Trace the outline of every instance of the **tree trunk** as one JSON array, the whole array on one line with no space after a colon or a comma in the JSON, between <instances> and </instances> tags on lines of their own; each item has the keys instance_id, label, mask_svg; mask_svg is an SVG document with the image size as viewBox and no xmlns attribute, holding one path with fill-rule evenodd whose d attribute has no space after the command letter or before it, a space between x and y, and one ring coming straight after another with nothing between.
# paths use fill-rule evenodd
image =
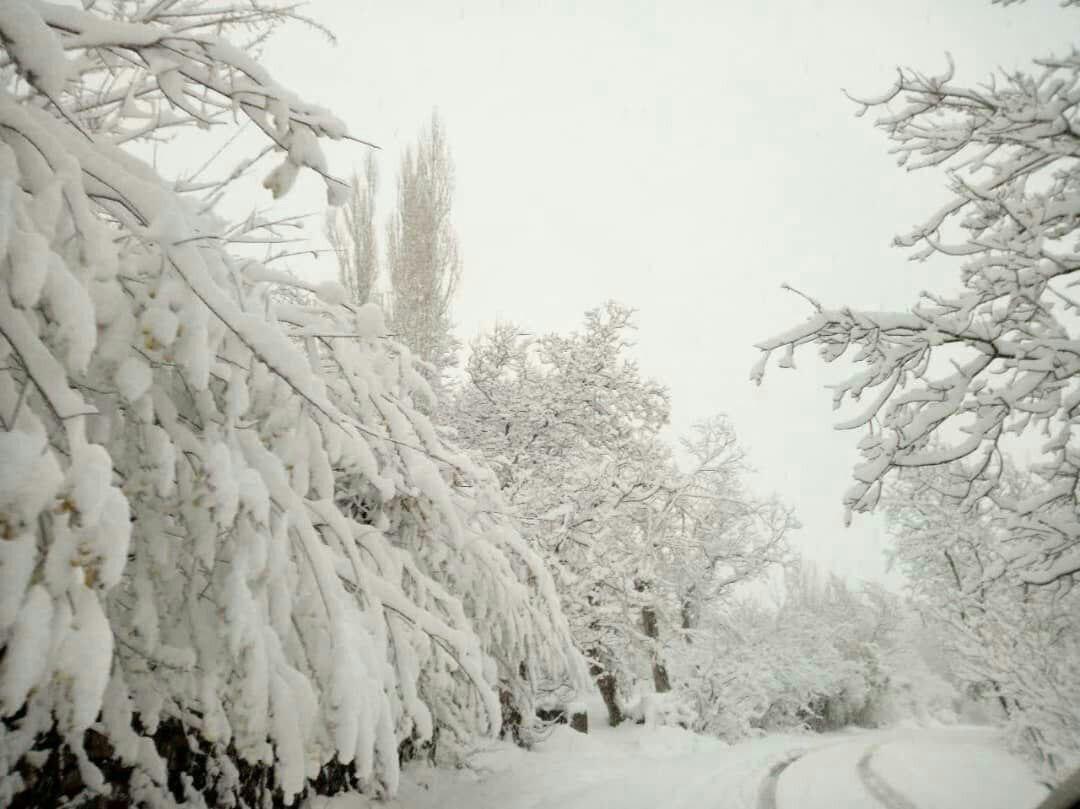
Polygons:
<instances>
[{"instance_id":1,"label":"tree trunk","mask_svg":"<svg viewBox=\"0 0 1080 809\"><path fill-rule=\"evenodd\" d=\"M617 696L617 685L615 676L599 665L594 656L590 666L590 674L594 677L608 712L609 725L613 727L617 726L623 722L625 718L618 703Z\"/></svg>"},{"instance_id":2,"label":"tree trunk","mask_svg":"<svg viewBox=\"0 0 1080 809\"><path fill-rule=\"evenodd\" d=\"M665 693L671 690L669 675L660 657L657 641L659 637L658 623L655 609L651 607L642 607L642 622L645 635L654 641L652 653L652 671L656 693Z\"/></svg>"},{"instance_id":3,"label":"tree trunk","mask_svg":"<svg viewBox=\"0 0 1080 809\"><path fill-rule=\"evenodd\" d=\"M690 631L694 626L696 622L696 608L689 596L682 601L680 612L681 616L681 627L684 631L684 638L688 645L692 643Z\"/></svg>"}]
</instances>

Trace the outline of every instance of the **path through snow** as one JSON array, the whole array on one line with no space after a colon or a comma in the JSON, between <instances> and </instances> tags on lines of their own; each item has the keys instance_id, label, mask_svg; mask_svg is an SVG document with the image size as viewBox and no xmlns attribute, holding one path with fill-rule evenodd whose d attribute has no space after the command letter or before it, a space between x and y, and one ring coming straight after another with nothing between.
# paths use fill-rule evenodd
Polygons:
<instances>
[{"instance_id":1,"label":"path through snow","mask_svg":"<svg viewBox=\"0 0 1080 809\"><path fill-rule=\"evenodd\" d=\"M616 729L601 727L586 737L561 726L531 753L503 744L475 757L472 769L455 772L410 767L397 800L375 806L384 809L638 809L936 809L978 806L982 809L1032 809L1045 794L1023 762L1002 750L995 732L986 728L959 727L848 732L825 735L774 735L731 746L677 729L633 726ZM360 798L309 801L308 809L365 809L370 805Z\"/></svg>"},{"instance_id":2,"label":"path through snow","mask_svg":"<svg viewBox=\"0 0 1080 809\"><path fill-rule=\"evenodd\" d=\"M1002 749L996 733L990 728L956 727L888 729L828 737L829 741L805 754L784 770L775 787L775 805L761 805L761 809L794 809L824 807L839 809L951 809L974 806L984 809L1031 809L1045 796L1045 789L1039 785L1024 763Z\"/></svg>"}]
</instances>

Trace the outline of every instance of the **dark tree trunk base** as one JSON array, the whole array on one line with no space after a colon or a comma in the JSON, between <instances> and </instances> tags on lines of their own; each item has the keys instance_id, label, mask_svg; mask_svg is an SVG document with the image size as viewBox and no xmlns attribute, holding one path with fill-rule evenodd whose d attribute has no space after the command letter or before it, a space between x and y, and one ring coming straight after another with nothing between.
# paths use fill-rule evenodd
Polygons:
<instances>
[{"instance_id":1,"label":"dark tree trunk base","mask_svg":"<svg viewBox=\"0 0 1080 809\"><path fill-rule=\"evenodd\" d=\"M615 727L622 723L625 718L617 700L617 684L614 675L602 671L598 666L592 665L592 671L608 712L609 725Z\"/></svg>"},{"instance_id":2,"label":"dark tree trunk base","mask_svg":"<svg viewBox=\"0 0 1080 809\"><path fill-rule=\"evenodd\" d=\"M202 795L208 806L236 804L269 809L285 809L284 796L275 782L272 768L264 764L251 764L240 757L231 745L227 748L215 747L176 720L163 721L151 737L158 753L166 763L168 783L161 785L161 792L179 802L184 801L186 787ZM34 750L45 755L43 763L34 765L24 757L14 767L23 780L22 788L14 797L9 809L36 809L60 805L79 796L84 788L75 757L55 729L38 736ZM88 797L77 804L85 809L120 809L143 806L132 794L133 768L118 760L108 738L90 729L83 740L86 753L105 778L106 794ZM330 796L347 791L365 792L352 764L344 765L335 760L328 763L290 806L296 807L307 793ZM215 759L231 761L238 779L223 792ZM136 719L133 725L138 734L147 735ZM6 726L17 720L4 720Z\"/></svg>"},{"instance_id":3,"label":"dark tree trunk base","mask_svg":"<svg viewBox=\"0 0 1080 809\"><path fill-rule=\"evenodd\" d=\"M588 734L588 714L583 711L579 712L575 712L571 714L570 725L571 728L576 731L583 734Z\"/></svg>"}]
</instances>

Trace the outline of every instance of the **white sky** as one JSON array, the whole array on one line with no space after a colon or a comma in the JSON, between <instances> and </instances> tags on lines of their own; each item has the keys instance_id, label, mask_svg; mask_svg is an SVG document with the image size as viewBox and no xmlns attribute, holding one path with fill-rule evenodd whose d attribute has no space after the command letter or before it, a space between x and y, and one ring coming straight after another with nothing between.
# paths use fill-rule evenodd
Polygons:
<instances>
[{"instance_id":1,"label":"white sky","mask_svg":"<svg viewBox=\"0 0 1080 809\"><path fill-rule=\"evenodd\" d=\"M1005 8L980 0L748 0L741 3L530 0L445 2L321 0L304 9L336 33L339 47L295 26L277 35L262 60L282 83L344 117L353 134L378 143L382 181L391 186L399 155L437 106L444 120L457 170L456 222L464 257L464 282L455 310L459 336L466 340L501 317L538 332L575 328L586 310L612 298L639 309L638 357L645 372L670 386L676 432L717 410L729 413L759 472L758 485L793 503L804 525L798 540L804 554L846 575L880 577L885 540L879 519L863 517L844 530L840 502L854 460L855 435L832 431L831 394L822 387L843 369L823 367L807 352L798 373L772 368L760 390L747 381L756 341L798 322L809 313L805 302L779 288L784 281L830 304L906 309L920 289L952 287L958 277L955 265L909 265L890 238L930 214L945 194L940 174L905 174L886 153L886 139L839 91L873 95L887 88L899 63L938 73L950 50L964 79L983 78L996 67L1026 67L1031 57L1066 51L1077 30L1080 14L1046 0ZM319 210L322 184L309 175L294 190L291 209ZM332 167L342 176L364 160L360 146L329 149ZM312 272L331 272L330 258L323 258Z\"/></svg>"}]
</instances>

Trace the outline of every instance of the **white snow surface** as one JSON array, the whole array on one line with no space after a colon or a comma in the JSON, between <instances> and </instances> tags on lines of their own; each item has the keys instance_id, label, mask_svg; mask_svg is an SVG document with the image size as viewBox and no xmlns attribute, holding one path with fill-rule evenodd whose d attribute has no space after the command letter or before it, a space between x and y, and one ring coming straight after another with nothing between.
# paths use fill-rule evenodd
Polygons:
<instances>
[{"instance_id":1,"label":"white snow surface","mask_svg":"<svg viewBox=\"0 0 1080 809\"><path fill-rule=\"evenodd\" d=\"M998 732L992 728L969 726L902 727L884 730L855 730L826 734L773 734L733 745L676 728L627 724L614 730L606 725L602 704L589 704L591 731L586 736L559 725L530 752L503 742L475 754L466 768L452 772L416 765L403 772L399 796L383 804L358 795L309 798L303 809L458 809L596 809L609 806L624 809L705 809L712 806L727 809L940 809L977 806L981 809L1029 809L1047 794L1027 764L1005 751ZM887 784L885 800L866 787L859 773L859 763L869 751L872 771ZM765 795L770 772L788 760L792 763L779 774L773 796Z\"/></svg>"}]
</instances>

